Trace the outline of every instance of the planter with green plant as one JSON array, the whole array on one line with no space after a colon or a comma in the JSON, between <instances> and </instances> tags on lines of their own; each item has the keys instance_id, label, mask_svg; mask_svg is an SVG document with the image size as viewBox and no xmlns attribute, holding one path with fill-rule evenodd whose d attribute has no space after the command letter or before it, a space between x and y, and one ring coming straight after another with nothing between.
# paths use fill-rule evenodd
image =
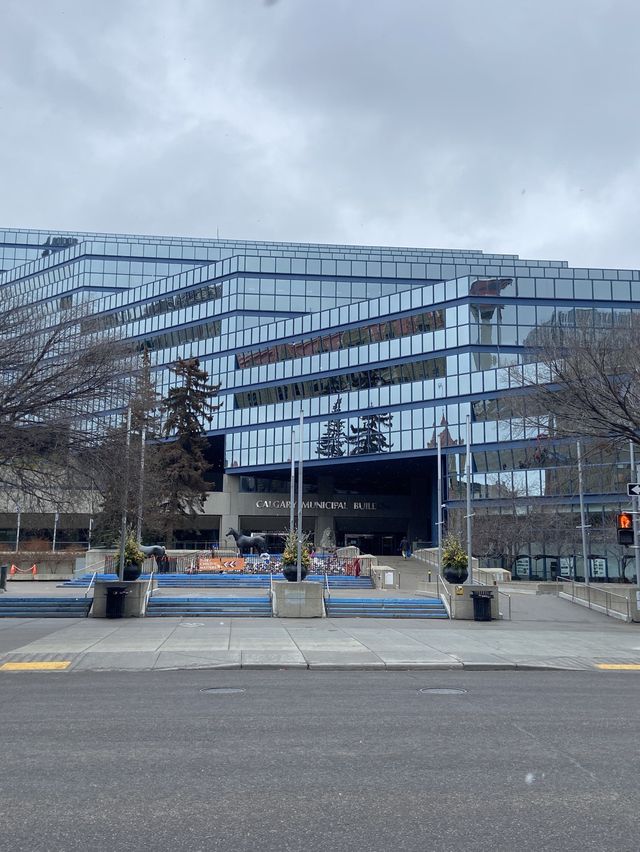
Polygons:
<instances>
[{"instance_id":1,"label":"planter with green plant","mask_svg":"<svg viewBox=\"0 0 640 852\"><path fill-rule=\"evenodd\" d=\"M286 580L293 582L297 582L297 556L298 540L296 532L289 532L283 535L284 543L284 547L282 565L283 574ZM311 562L309 546L307 537L303 536L301 552L301 580L305 579L311 566Z\"/></svg>"},{"instance_id":2,"label":"planter with green plant","mask_svg":"<svg viewBox=\"0 0 640 852\"><path fill-rule=\"evenodd\" d=\"M468 563L467 554L457 536L450 534L444 538L442 545L442 573L447 582L454 584L460 584L465 582L468 577Z\"/></svg>"},{"instance_id":3,"label":"planter with green plant","mask_svg":"<svg viewBox=\"0 0 640 852\"><path fill-rule=\"evenodd\" d=\"M145 557L132 531L129 531L125 540L124 557L124 567L123 580L129 581L138 579L141 573Z\"/></svg>"}]
</instances>

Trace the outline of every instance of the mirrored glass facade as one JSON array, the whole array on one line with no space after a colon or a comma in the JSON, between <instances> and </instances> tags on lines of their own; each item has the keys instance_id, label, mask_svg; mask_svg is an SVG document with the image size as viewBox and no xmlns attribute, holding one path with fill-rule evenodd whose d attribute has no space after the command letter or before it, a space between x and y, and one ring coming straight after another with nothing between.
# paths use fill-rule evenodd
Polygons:
<instances>
[{"instance_id":1,"label":"mirrored glass facade","mask_svg":"<svg viewBox=\"0 0 640 852\"><path fill-rule=\"evenodd\" d=\"M521 405L514 405L513 366L522 363L539 330L550 325L623 327L640 307L640 274L634 270L570 268L565 261L520 259L517 255L489 255L479 251L305 244L0 229L0 294L44 305L56 316L84 302L89 308L87 330L113 328L149 351L159 394L165 396L172 380L169 368L178 358L198 357L220 389L221 408L210 428L211 436L223 436L226 475L240 481L282 482L290 460L291 430L304 410L303 456L315 489L325 476L333 495L344 483L377 469L407 477L406 504L396 519L399 530L427 543L435 540L435 460L438 435L446 461L447 507L452 511L464 504L466 417L471 416L474 498L484 510L512 512L514 500L526 507L536 501L571 515L577 504L577 472L574 446L549 440L543 411L524 419ZM629 456L604 452L590 456L585 488L591 513L602 518L623 504Z\"/></svg>"}]
</instances>

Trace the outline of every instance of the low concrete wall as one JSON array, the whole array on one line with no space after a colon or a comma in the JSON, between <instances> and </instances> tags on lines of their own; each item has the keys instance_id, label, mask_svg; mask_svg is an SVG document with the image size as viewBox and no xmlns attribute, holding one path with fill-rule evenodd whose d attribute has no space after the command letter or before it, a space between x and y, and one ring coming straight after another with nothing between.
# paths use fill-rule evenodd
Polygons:
<instances>
[{"instance_id":1,"label":"low concrete wall","mask_svg":"<svg viewBox=\"0 0 640 852\"><path fill-rule=\"evenodd\" d=\"M374 587L380 589L397 589L397 575L395 570L390 567L382 565L378 565L372 568L371 575Z\"/></svg>"},{"instance_id":2,"label":"low concrete wall","mask_svg":"<svg viewBox=\"0 0 640 852\"><path fill-rule=\"evenodd\" d=\"M481 585L455 585L447 583L442 577L441 582L444 587L450 594L451 608L451 618L458 620L474 620L474 605L472 595L473 592L488 592L492 595L490 608L492 620L498 620L500 616L499 605L499 591L497 587Z\"/></svg>"},{"instance_id":3,"label":"low concrete wall","mask_svg":"<svg viewBox=\"0 0 640 852\"><path fill-rule=\"evenodd\" d=\"M324 616L324 591L322 583L310 581L295 582L281 581L274 581L273 586L273 613L275 617L292 618L315 618Z\"/></svg>"},{"instance_id":4,"label":"low concrete wall","mask_svg":"<svg viewBox=\"0 0 640 852\"><path fill-rule=\"evenodd\" d=\"M73 577L76 562L79 555L85 555L75 551L63 552L41 551L19 551L18 553L12 552L0 552L0 565L5 565L9 568L14 564L20 571L12 575L8 571L8 580L12 581L51 580L63 580ZM37 567L36 575L32 574L30 570L33 565Z\"/></svg>"},{"instance_id":5,"label":"low concrete wall","mask_svg":"<svg viewBox=\"0 0 640 852\"><path fill-rule=\"evenodd\" d=\"M144 617L144 600L148 585L148 580L121 581L113 581L96 581L94 588L93 603L90 614L93 618L106 618L106 611L107 589L114 587L127 589L123 618Z\"/></svg>"}]
</instances>

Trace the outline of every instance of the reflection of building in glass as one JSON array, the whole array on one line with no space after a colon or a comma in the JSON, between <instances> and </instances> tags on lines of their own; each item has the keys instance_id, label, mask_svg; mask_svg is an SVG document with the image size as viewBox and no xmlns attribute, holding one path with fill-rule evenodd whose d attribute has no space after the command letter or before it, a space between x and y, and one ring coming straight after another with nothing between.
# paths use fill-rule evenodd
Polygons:
<instances>
[{"instance_id":1,"label":"reflection of building in glass","mask_svg":"<svg viewBox=\"0 0 640 852\"><path fill-rule=\"evenodd\" d=\"M625 328L640 298L640 276L637 271L572 269L566 263L463 251L173 238L126 235L0 230L0 290L60 314L84 302L91 307L85 330L116 328L148 353L159 394L165 395L172 379L169 367L179 357L197 356L214 381L220 382L222 407L210 425L211 452L222 472L222 492L212 489L200 526L182 537L218 539L222 527L273 533L286 527L291 429L296 427L301 405L305 414L303 445L307 488L314 498L304 518L309 532L319 538L329 528L340 545L349 538L391 553L407 530L412 540L434 541L437 436L446 459L449 512L465 504L464 452L466 416L471 414L473 447L473 495L487 511L513 511L513 505L552 507L539 515L538 552L530 554L533 567L574 557L567 540L551 534L551 518L568 519L567 528L575 529L572 511L577 502L576 448L554 441L549 417L509 389L509 366L521 363L548 330L588 326ZM624 455L605 449L590 451L585 477L588 504L593 515L592 538L605 537L606 515L620 504L627 476ZM10 539L15 516L0 516L0 527ZM621 554L609 553L608 572Z\"/></svg>"}]
</instances>

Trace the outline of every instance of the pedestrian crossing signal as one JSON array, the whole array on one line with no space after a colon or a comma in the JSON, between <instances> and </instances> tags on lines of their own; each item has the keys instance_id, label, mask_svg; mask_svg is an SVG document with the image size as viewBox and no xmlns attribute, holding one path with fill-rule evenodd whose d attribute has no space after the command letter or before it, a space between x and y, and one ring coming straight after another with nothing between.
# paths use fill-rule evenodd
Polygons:
<instances>
[{"instance_id":1,"label":"pedestrian crossing signal","mask_svg":"<svg viewBox=\"0 0 640 852\"><path fill-rule=\"evenodd\" d=\"M633 517L630 512L622 512L617 514L617 532L618 544L626 546L630 546L634 544L634 538Z\"/></svg>"}]
</instances>

